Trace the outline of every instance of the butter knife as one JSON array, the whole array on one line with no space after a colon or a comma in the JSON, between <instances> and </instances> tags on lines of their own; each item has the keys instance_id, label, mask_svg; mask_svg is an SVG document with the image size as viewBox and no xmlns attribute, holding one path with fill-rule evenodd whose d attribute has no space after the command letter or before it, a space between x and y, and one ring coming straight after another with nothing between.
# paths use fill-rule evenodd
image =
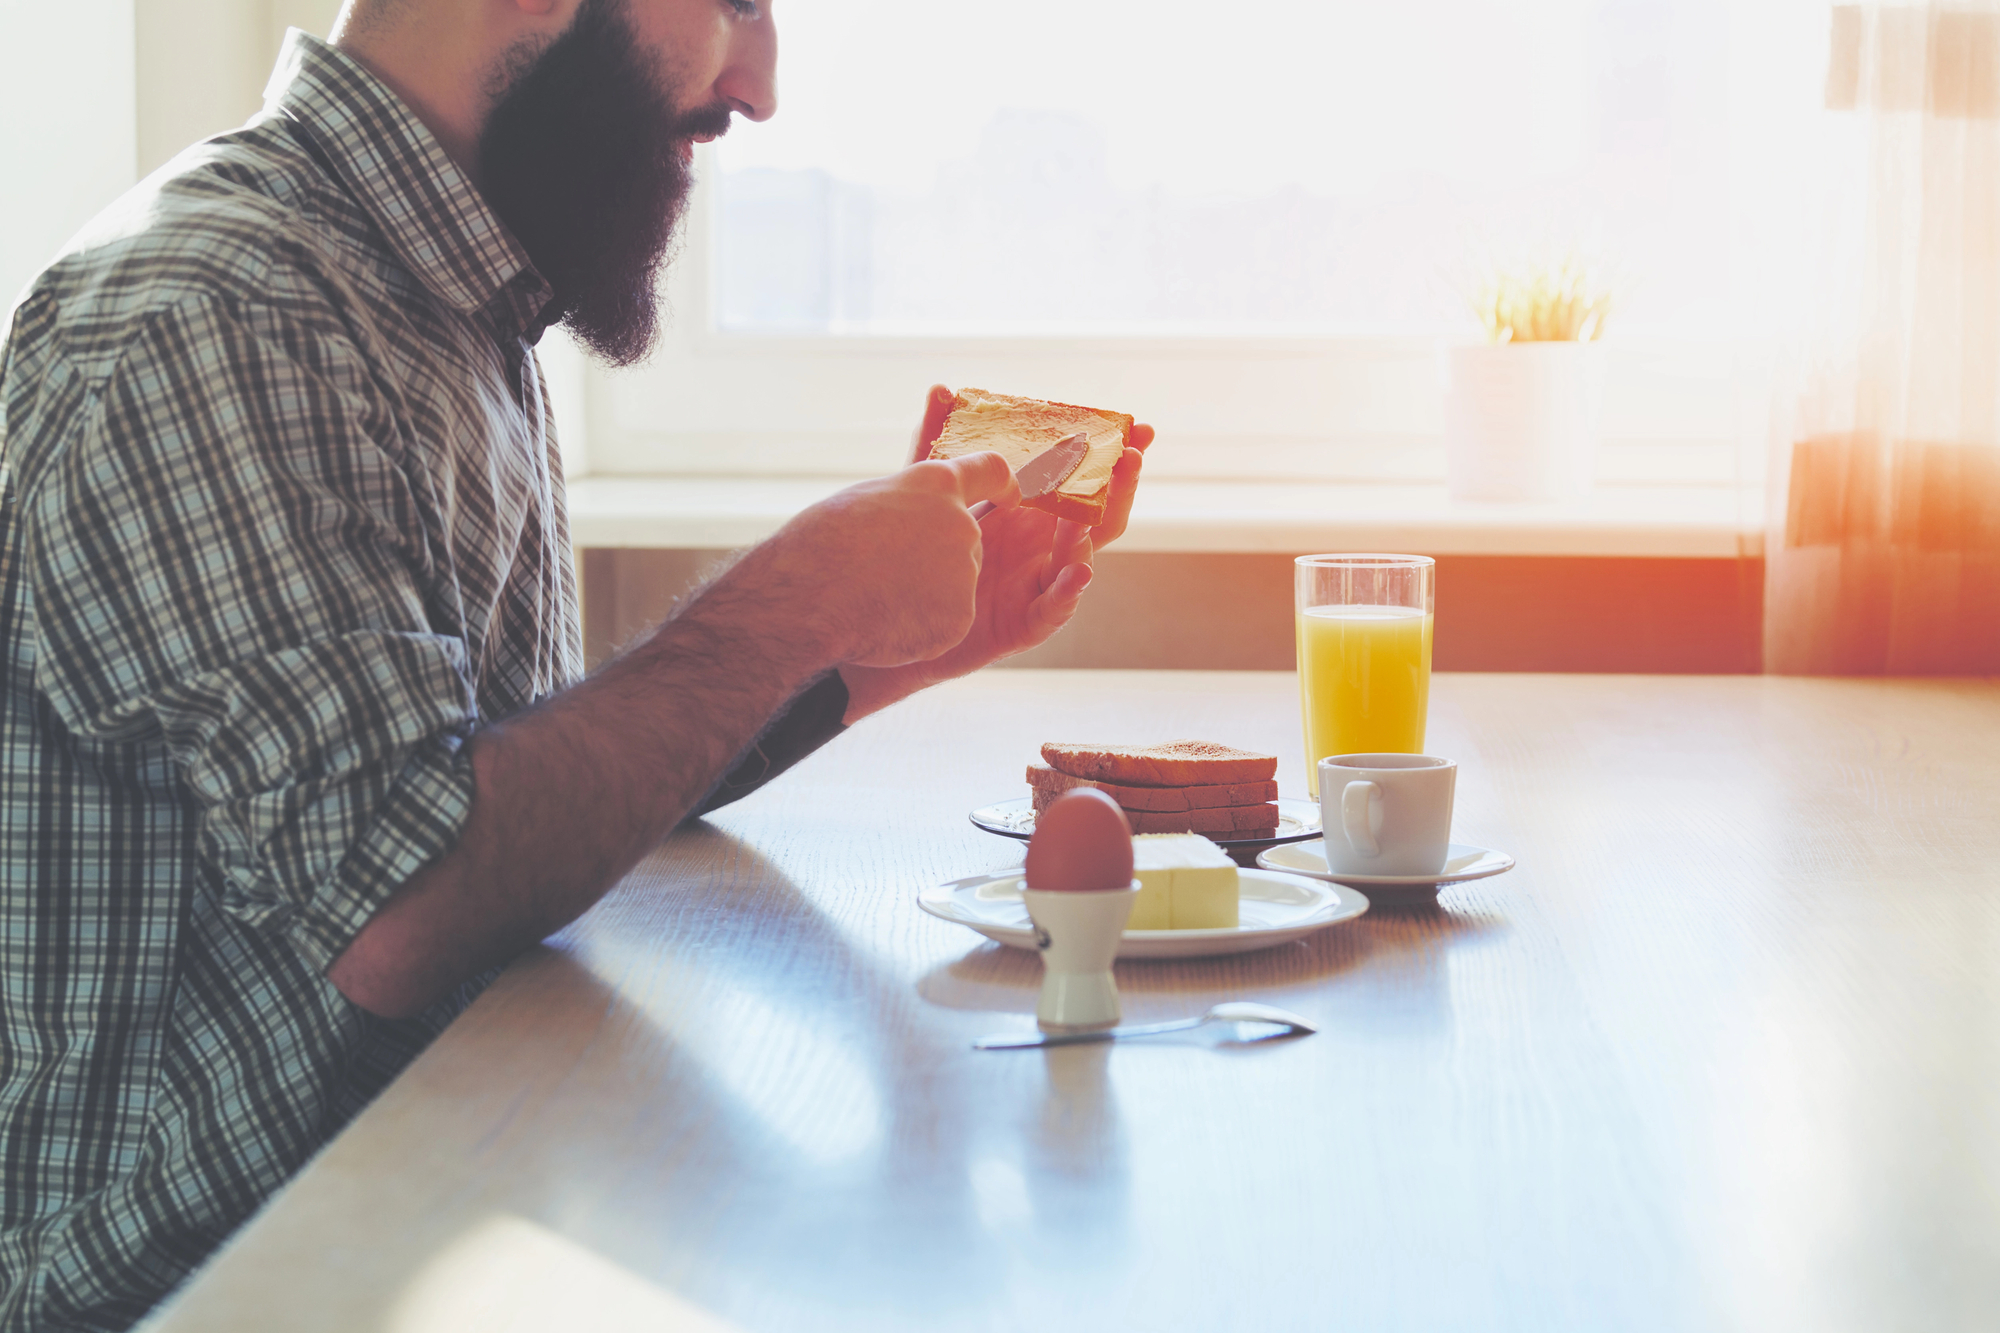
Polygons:
<instances>
[{"instance_id":1,"label":"butter knife","mask_svg":"<svg viewBox=\"0 0 2000 1333\"><path fill-rule=\"evenodd\" d=\"M1078 432L1065 437L1020 465L1014 473L1024 502L1042 497L1058 489L1076 470L1089 451L1086 433Z\"/></svg>"}]
</instances>

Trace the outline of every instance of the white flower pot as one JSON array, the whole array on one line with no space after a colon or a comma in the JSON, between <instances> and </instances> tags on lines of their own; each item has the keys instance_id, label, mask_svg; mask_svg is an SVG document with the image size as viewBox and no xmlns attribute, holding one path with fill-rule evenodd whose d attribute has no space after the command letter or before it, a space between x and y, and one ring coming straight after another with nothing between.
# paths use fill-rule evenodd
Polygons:
<instances>
[{"instance_id":1,"label":"white flower pot","mask_svg":"<svg viewBox=\"0 0 2000 1333\"><path fill-rule=\"evenodd\" d=\"M1445 357L1445 450L1448 490L1456 500L1549 500L1586 494L1594 483L1603 374L1602 348L1598 343L1544 342L1449 347Z\"/></svg>"}]
</instances>

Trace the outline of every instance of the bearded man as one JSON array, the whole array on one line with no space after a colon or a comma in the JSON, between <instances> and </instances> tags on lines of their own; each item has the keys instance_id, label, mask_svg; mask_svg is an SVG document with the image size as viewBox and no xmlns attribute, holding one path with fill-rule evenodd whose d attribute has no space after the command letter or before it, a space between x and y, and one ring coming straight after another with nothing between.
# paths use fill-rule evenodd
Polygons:
<instances>
[{"instance_id":1,"label":"bearded man","mask_svg":"<svg viewBox=\"0 0 2000 1333\"><path fill-rule=\"evenodd\" d=\"M995 454L918 464L815 505L737 563L647 640L583 680L560 470L533 344L556 321L610 363L640 360L655 338L654 286L688 190L694 144L774 112L775 36L767 0L351 0L330 45L292 33L258 119L184 154L99 217L30 288L13 314L0 375L0 632L4 632L0 1048L0 1329L124 1328L180 1281L459 1011L490 970L582 912L677 823L753 789L857 719L916 690L1042 641L1075 611L1094 550L1123 529L1141 457L1121 460L1107 524L1091 533L1014 506L1014 480ZM922 432L935 435L950 399L934 389Z\"/></svg>"}]
</instances>

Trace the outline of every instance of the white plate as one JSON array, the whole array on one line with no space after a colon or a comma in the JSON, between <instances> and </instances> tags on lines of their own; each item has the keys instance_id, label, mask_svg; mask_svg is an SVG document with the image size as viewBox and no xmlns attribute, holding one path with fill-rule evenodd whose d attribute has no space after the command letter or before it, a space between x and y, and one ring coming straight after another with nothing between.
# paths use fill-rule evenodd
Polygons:
<instances>
[{"instance_id":1,"label":"white plate","mask_svg":"<svg viewBox=\"0 0 2000 1333\"><path fill-rule=\"evenodd\" d=\"M1129 930L1123 933L1118 959L1186 958L1247 952L1281 945L1331 925L1357 917L1368 909L1370 899L1349 887L1266 870L1239 870L1239 924L1236 928L1189 930ZM1021 894L1023 877L1019 868L947 882L918 892L917 903L927 913L969 927L1002 944L1032 950L1035 946L1032 928Z\"/></svg>"},{"instance_id":2,"label":"white plate","mask_svg":"<svg viewBox=\"0 0 2000 1333\"><path fill-rule=\"evenodd\" d=\"M1220 834L1204 834L1208 839L1239 853L1279 843L1317 837L1322 831L1320 806L1314 801L1280 797L1277 801L1280 822L1274 835L1245 837ZM1032 836L1035 820L1032 797L1019 797L973 809L967 817L979 828L1001 836L1025 840Z\"/></svg>"},{"instance_id":3,"label":"white plate","mask_svg":"<svg viewBox=\"0 0 2000 1333\"><path fill-rule=\"evenodd\" d=\"M1444 870L1436 875L1414 876L1373 876L1330 872L1326 858L1324 838L1271 847L1258 855L1257 864L1264 868L1340 884L1364 886L1375 903L1387 905L1434 900L1440 886L1482 879L1505 872L1515 865L1514 857L1504 852L1466 844L1450 844Z\"/></svg>"}]
</instances>

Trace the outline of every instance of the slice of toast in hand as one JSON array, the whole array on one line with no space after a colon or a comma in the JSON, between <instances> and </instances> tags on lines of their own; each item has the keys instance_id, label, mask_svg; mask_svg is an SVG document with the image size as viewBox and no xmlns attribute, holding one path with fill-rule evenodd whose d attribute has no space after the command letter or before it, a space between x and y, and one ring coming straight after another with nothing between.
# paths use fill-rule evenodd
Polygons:
<instances>
[{"instance_id":1,"label":"slice of toast in hand","mask_svg":"<svg viewBox=\"0 0 2000 1333\"><path fill-rule=\"evenodd\" d=\"M1026 776L1031 788L1058 793L1080 787L1093 787L1104 791L1128 811L1175 811L1265 803L1277 800L1278 787L1275 781L1172 787L1140 787L1073 777L1039 761L1028 766Z\"/></svg>"},{"instance_id":2,"label":"slice of toast in hand","mask_svg":"<svg viewBox=\"0 0 2000 1333\"><path fill-rule=\"evenodd\" d=\"M1095 781L1152 787L1179 787L1261 782L1275 779L1277 756L1241 750L1209 742L1180 740L1147 746L1130 746L1047 742L1040 748L1043 760L1062 774Z\"/></svg>"},{"instance_id":3,"label":"slice of toast in hand","mask_svg":"<svg viewBox=\"0 0 2000 1333\"><path fill-rule=\"evenodd\" d=\"M1065 437L1080 431L1086 435L1088 450L1071 475L1050 494L1028 503L1032 507L1093 527L1103 521L1113 469L1130 442L1134 418L1128 414L966 388L957 393L956 402L928 456L943 459L984 451L999 452L1013 470Z\"/></svg>"}]
</instances>

